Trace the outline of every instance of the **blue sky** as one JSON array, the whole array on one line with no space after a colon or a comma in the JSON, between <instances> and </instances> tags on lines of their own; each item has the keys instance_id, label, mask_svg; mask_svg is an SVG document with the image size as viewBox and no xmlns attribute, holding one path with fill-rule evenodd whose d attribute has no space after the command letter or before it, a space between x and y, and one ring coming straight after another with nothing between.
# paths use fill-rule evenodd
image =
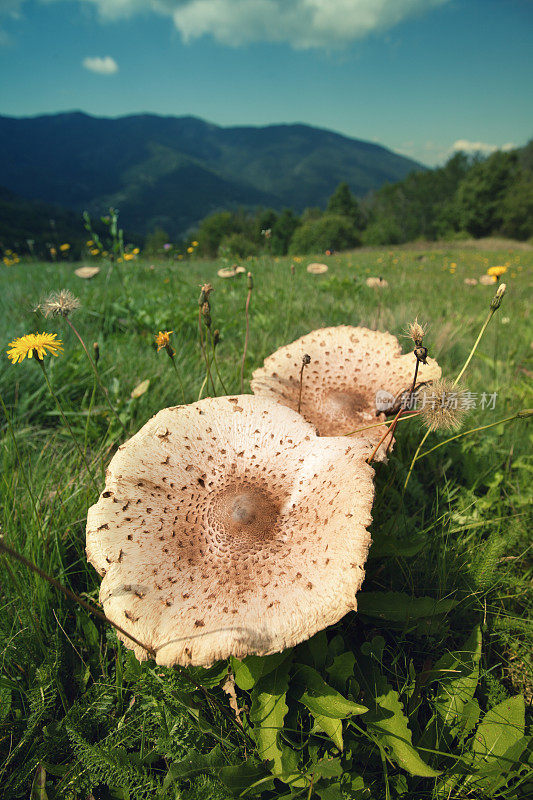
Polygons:
<instances>
[{"instance_id":1,"label":"blue sky","mask_svg":"<svg viewBox=\"0 0 533 800\"><path fill-rule=\"evenodd\" d=\"M103 117L148 112L166 115L193 115L224 126L300 122L335 130L355 138L374 141L430 165L442 163L454 150L520 146L533 137L533 64L530 47L533 24L533 0L0 0L0 115L24 116L78 109Z\"/></svg>"}]
</instances>

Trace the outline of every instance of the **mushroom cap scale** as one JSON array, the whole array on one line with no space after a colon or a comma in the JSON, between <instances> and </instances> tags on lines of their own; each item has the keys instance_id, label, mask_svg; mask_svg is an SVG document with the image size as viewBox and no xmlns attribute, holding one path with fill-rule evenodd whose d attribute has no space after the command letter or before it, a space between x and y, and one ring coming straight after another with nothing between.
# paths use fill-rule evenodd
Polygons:
<instances>
[{"instance_id":1,"label":"mushroom cap scale","mask_svg":"<svg viewBox=\"0 0 533 800\"><path fill-rule=\"evenodd\" d=\"M254 394L272 399L297 411L300 394L300 374L303 355L308 354L312 360L303 372L300 412L305 419L313 424L320 436L340 436L384 420L386 415L377 413L376 398L377 392L388 392L393 398L399 393L410 388L414 374L416 359L413 352L403 355L399 341L391 334L361 327L339 326L316 330L279 349L265 359L264 365L253 373L251 387ZM436 361L428 357L428 363L419 365L417 383L437 379L442 373ZM374 442L379 441L385 431L385 425L363 431L357 435Z\"/></svg>"},{"instance_id":2,"label":"mushroom cap scale","mask_svg":"<svg viewBox=\"0 0 533 800\"><path fill-rule=\"evenodd\" d=\"M370 537L367 530L373 497L372 469L365 461L369 449L364 441L317 437L313 427L294 411L266 399L245 395L210 399L161 411L116 453L108 469L105 490L89 512L87 523L87 557L103 577L100 596L106 615L156 651L157 663L207 665L230 655L269 654L297 644L356 608L355 595L362 582ZM120 637L143 660L148 654L125 637Z\"/></svg>"}]
</instances>

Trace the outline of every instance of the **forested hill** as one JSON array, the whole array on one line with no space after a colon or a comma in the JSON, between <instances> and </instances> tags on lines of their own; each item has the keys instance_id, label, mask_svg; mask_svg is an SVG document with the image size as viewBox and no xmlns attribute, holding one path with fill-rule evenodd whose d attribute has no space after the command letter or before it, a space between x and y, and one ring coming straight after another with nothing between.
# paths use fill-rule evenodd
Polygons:
<instances>
[{"instance_id":1,"label":"forested hill","mask_svg":"<svg viewBox=\"0 0 533 800\"><path fill-rule=\"evenodd\" d=\"M298 212L309 206L324 207L338 183L345 180L356 197L362 197L386 184L401 180L414 170L424 170L422 166L379 145L346 137L330 131L299 124L261 127L220 127L192 117L164 117L153 115L139 115L110 119L74 112L28 118L0 117L0 183L21 197L52 203L77 212L85 210L98 214L110 206L119 207L123 226L142 234L161 226L176 238L211 212L222 208L289 207Z\"/></svg>"}]
</instances>

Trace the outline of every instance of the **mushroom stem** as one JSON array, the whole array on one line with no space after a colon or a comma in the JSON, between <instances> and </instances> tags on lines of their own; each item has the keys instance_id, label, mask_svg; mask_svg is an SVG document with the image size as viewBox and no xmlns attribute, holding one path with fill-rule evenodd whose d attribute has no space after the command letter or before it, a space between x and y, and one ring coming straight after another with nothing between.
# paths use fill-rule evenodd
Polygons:
<instances>
[{"instance_id":1,"label":"mushroom stem","mask_svg":"<svg viewBox=\"0 0 533 800\"><path fill-rule=\"evenodd\" d=\"M249 308L253 286L252 274L249 271L247 284L248 288L245 310L246 328L244 348L241 366L240 381L240 389L241 395L244 391L244 369L247 351L249 336Z\"/></svg>"},{"instance_id":2,"label":"mushroom stem","mask_svg":"<svg viewBox=\"0 0 533 800\"><path fill-rule=\"evenodd\" d=\"M72 600L103 621L111 625L122 634L149 653L153 657L157 656L154 649L144 644L116 623L106 617L105 614L87 602L37 566L6 544L0 535L0 552L17 560L25 566L48 582Z\"/></svg>"}]
</instances>

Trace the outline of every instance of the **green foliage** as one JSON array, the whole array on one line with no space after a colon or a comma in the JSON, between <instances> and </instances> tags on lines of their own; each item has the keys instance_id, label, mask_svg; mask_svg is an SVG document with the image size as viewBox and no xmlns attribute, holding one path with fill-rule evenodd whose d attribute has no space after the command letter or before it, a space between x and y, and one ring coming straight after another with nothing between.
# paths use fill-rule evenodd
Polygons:
<instances>
[{"instance_id":1,"label":"green foliage","mask_svg":"<svg viewBox=\"0 0 533 800\"><path fill-rule=\"evenodd\" d=\"M290 253L324 253L326 249L335 250L343 250L358 244L359 240L352 221L347 217L328 213L315 220L309 220L296 229L291 241L290 248Z\"/></svg>"}]
</instances>

